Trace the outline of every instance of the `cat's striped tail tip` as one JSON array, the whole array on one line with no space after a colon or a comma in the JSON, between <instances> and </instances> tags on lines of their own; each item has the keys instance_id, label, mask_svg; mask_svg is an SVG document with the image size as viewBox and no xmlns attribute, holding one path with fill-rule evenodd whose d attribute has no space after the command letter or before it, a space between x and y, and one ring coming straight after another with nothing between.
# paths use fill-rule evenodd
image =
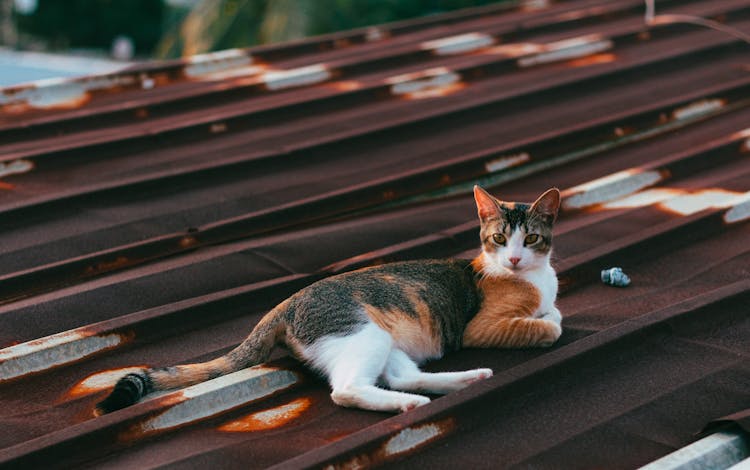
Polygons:
<instances>
[{"instance_id":1,"label":"cat's striped tail tip","mask_svg":"<svg viewBox=\"0 0 750 470\"><path fill-rule=\"evenodd\" d=\"M140 374L132 373L121 378L115 385L111 393L102 401L97 404L94 411L94 416L99 416L127 407L136 403L144 396L151 391L150 380L148 376L144 373Z\"/></svg>"}]
</instances>

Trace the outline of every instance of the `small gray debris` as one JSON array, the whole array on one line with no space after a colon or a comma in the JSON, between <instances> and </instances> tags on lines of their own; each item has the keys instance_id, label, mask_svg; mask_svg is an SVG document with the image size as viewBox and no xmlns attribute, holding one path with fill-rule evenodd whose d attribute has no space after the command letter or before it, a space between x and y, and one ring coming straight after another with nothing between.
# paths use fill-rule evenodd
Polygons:
<instances>
[{"instance_id":1,"label":"small gray debris","mask_svg":"<svg viewBox=\"0 0 750 470\"><path fill-rule=\"evenodd\" d=\"M623 272L622 268L618 267L611 267L613 268L602 270L601 273L601 279L603 283L613 286L618 287L625 287L629 285L631 281L628 275Z\"/></svg>"}]
</instances>

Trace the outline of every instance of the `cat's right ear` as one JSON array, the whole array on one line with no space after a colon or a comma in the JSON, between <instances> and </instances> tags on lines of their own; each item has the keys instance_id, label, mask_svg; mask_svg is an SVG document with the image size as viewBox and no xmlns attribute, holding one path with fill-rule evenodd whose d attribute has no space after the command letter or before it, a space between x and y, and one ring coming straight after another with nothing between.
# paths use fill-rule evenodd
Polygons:
<instances>
[{"instance_id":1,"label":"cat's right ear","mask_svg":"<svg viewBox=\"0 0 750 470\"><path fill-rule=\"evenodd\" d=\"M479 218L483 220L498 215L498 207L495 198L476 184L474 187L474 196L477 207Z\"/></svg>"}]
</instances>

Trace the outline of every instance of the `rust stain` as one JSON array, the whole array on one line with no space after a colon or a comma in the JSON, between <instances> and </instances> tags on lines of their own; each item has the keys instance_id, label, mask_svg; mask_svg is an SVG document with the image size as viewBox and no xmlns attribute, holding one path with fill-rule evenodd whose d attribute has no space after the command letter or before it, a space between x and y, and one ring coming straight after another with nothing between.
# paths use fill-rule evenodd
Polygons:
<instances>
[{"instance_id":1,"label":"rust stain","mask_svg":"<svg viewBox=\"0 0 750 470\"><path fill-rule=\"evenodd\" d=\"M332 88L338 91L344 92L357 90L361 88L362 84L358 81L354 80L341 80L324 85L331 88Z\"/></svg>"},{"instance_id":2,"label":"rust stain","mask_svg":"<svg viewBox=\"0 0 750 470\"><path fill-rule=\"evenodd\" d=\"M255 432L278 428L296 419L309 408L312 402L310 398L300 398L279 406L262 411L254 413L226 423L220 426L217 430L225 432Z\"/></svg>"},{"instance_id":3,"label":"rust stain","mask_svg":"<svg viewBox=\"0 0 750 470\"><path fill-rule=\"evenodd\" d=\"M188 248L197 244L198 244L198 240L194 237L190 236L186 236L182 238L181 238L179 242L179 246L182 248Z\"/></svg>"},{"instance_id":4,"label":"rust stain","mask_svg":"<svg viewBox=\"0 0 750 470\"><path fill-rule=\"evenodd\" d=\"M11 190L15 189L15 185L1 181L0 182L0 190Z\"/></svg>"},{"instance_id":5,"label":"rust stain","mask_svg":"<svg viewBox=\"0 0 750 470\"><path fill-rule=\"evenodd\" d=\"M441 97L444 97L462 90L467 86L464 82L461 82L437 88L430 88L403 95L404 98L412 100Z\"/></svg>"},{"instance_id":6,"label":"rust stain","mask_svg":"<svg viewBox=\"0 0 750 470\"><path fill-rule=\"evenodd\" d=\"M130 261L127 257L123 256L118 256L115 260L109 261L104 261L88 267L84 270L86 274L91 274L105 272L117 269L126 266Z\"/></svg>"},{"instance_id":7,"label":"rust stain","mask_svg":"<svg viewBox=\"0 0 750 470\"><path fill-rule=\"evenodd\" d=\"M601 53L568 61L565 66L572 67L583 67L613 62L617 60L616 55L611 53Z\"/></svg>"}]
</instances>

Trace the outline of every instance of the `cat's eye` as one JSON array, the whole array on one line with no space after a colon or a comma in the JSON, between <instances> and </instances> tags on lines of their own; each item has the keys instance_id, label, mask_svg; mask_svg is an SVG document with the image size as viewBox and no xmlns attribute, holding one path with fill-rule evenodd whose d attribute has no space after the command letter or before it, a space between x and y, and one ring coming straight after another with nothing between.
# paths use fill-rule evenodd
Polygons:
<instances>
[{"instance_id":1,"label":"cat's eye","mask_svg":"<svg viewBox=\"0 0 750 470\"><path fill-rule=\"evenodd\" d=\"M503 235L499 233L495 233L494 235L493 233L493 238L494 242L498 244L503 245L506 243L506 237Z\"/></svg>"},{"instance_id":2,"label":"cat's eye","mask_svg":"<svg viewBox=\"0 0 750 470\"><path fill-rule=\"evenodd\" d=\"M530 234L525 237L525 244L527 245L531 245L535 243L539 240L539 235L537 234Z\"/></svg>"}]
</instances>

